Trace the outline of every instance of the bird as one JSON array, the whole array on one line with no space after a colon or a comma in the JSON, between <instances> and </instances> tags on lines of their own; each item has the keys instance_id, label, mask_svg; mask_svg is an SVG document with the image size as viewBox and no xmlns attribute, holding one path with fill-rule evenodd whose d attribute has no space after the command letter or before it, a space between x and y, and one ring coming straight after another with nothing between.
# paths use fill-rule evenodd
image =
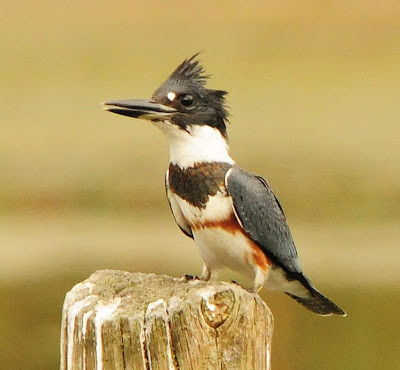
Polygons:
<instances>
[{"instance_id":1,"label":"bird","mask_svg":"<svg viewBox=\"0 0 400 370\"><path fill-rule=\"evenodd\" d=\"M238 166L229 153L227 130L229 115L225 100L227 92L223 90L208 89L206 84L210 77L199 60L197 53L180 64L153 94L150 99L109 101L103 103L104 110L117 114L149 121L162 131L169 141L170 163L165 175L165 190L174 219L183 233L196 243L203 261L203 271L199 279L204 280L215 278L222 269L228 268L252 279L253 285L250 291L257 294L263 287L270 290L282 291L307 309L322 316L336 315L347 316L344 311L318 291L303 272L294 241L281 205L268 183L263 177L251 173Z\"/></svg>"}]
</instances>

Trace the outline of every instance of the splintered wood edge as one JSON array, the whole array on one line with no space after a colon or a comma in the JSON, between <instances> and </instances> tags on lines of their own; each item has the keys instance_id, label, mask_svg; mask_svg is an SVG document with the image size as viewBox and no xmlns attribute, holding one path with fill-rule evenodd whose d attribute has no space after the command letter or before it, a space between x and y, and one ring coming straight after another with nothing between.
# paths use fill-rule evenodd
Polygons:
<instances>
[{"instance_id":1,"label":"splintered wood edge","mask_svg":"<svg viewBox=\"0 0 400 370\"><path fill-rule=\"evenodd\" d=\"M67 293L63 308L61 339L61 369L71 369L78 365L83 369L108 368L107 364L112 364L112 368L119 369L138 367L152 369L175 369L187 360L188 355L199 361L204 354L199 352L207 348L207 363L199 363L196 368L218 368L218 361L243 365L242 353L256 350L265 355L265 367L258 364L258 368L269 368L273 321L272 313L259 296L250 293L235 284L222 282L205 282L197 280L186 281L163 275L132 273L110 270L102 270L94 273L86 280L76 285ZM157 358L157 363L152 363L152 358ZM254 359L248 360L253 363L258 360ZM238 334L238 328L244 331ZM232 338L236 338L231 344Z\"/></svg>"}]
</instances>

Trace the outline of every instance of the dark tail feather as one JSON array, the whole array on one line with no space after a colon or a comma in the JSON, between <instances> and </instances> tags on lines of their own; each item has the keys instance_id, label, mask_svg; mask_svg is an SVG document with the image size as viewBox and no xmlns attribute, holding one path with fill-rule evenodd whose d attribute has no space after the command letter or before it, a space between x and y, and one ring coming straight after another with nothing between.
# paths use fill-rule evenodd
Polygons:
<instances>
[{"instance_id":1,"label":"dark tail feather","mask_svg":"<svg viewBox=\"0 0 400 370\"><path fill-rule=\"evenodd\" d=\"M286 294L303 306L309 310L315 313L323 316L327 316L335 314L336 315L346 316L347 314L335 304L316 290L312 289L310 292L311 296L306 298L299 297L286 292Z\"/></svg>"}]
</instances>

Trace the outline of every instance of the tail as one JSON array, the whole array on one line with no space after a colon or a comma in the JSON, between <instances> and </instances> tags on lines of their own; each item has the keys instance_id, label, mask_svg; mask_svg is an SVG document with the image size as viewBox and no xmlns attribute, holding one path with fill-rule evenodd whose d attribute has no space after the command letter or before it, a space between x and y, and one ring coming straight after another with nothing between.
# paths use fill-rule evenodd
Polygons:
<instances>
[{"instance_id":1,"label":"tail","mask_svg":"<svg viewBox=\"0 0 400 370\"><path fill-rule=\"evenodd\" d=\"M310 297L305 298L294 295L286 292L286 294L303 306L309 310L313 312L322 316L337 315L344 316L348 315L344 311L314 288L309 287Z\"/></svg>"}]
</instances>

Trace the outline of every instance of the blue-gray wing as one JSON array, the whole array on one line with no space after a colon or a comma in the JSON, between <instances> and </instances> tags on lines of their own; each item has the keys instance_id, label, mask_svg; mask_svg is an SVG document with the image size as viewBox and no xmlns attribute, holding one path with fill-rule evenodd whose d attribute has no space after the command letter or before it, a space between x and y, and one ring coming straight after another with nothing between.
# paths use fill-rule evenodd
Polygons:
<instances>
[{"instance_id":1,"label":"blue-gray wing","mask_svg":"<svg viewBox=\"0 0 400 370\"><path fill-rule=\"evenodd\" d=\"M226 188L232 199L236 215L245 231L263 250L266 255L274 262L288 271L298 273L302 272L297 253L284 213L276 197L270 188L266 180L250 173L237 167L233 167L227 174L225 181Z\"/></svg>"}]
</instances>

